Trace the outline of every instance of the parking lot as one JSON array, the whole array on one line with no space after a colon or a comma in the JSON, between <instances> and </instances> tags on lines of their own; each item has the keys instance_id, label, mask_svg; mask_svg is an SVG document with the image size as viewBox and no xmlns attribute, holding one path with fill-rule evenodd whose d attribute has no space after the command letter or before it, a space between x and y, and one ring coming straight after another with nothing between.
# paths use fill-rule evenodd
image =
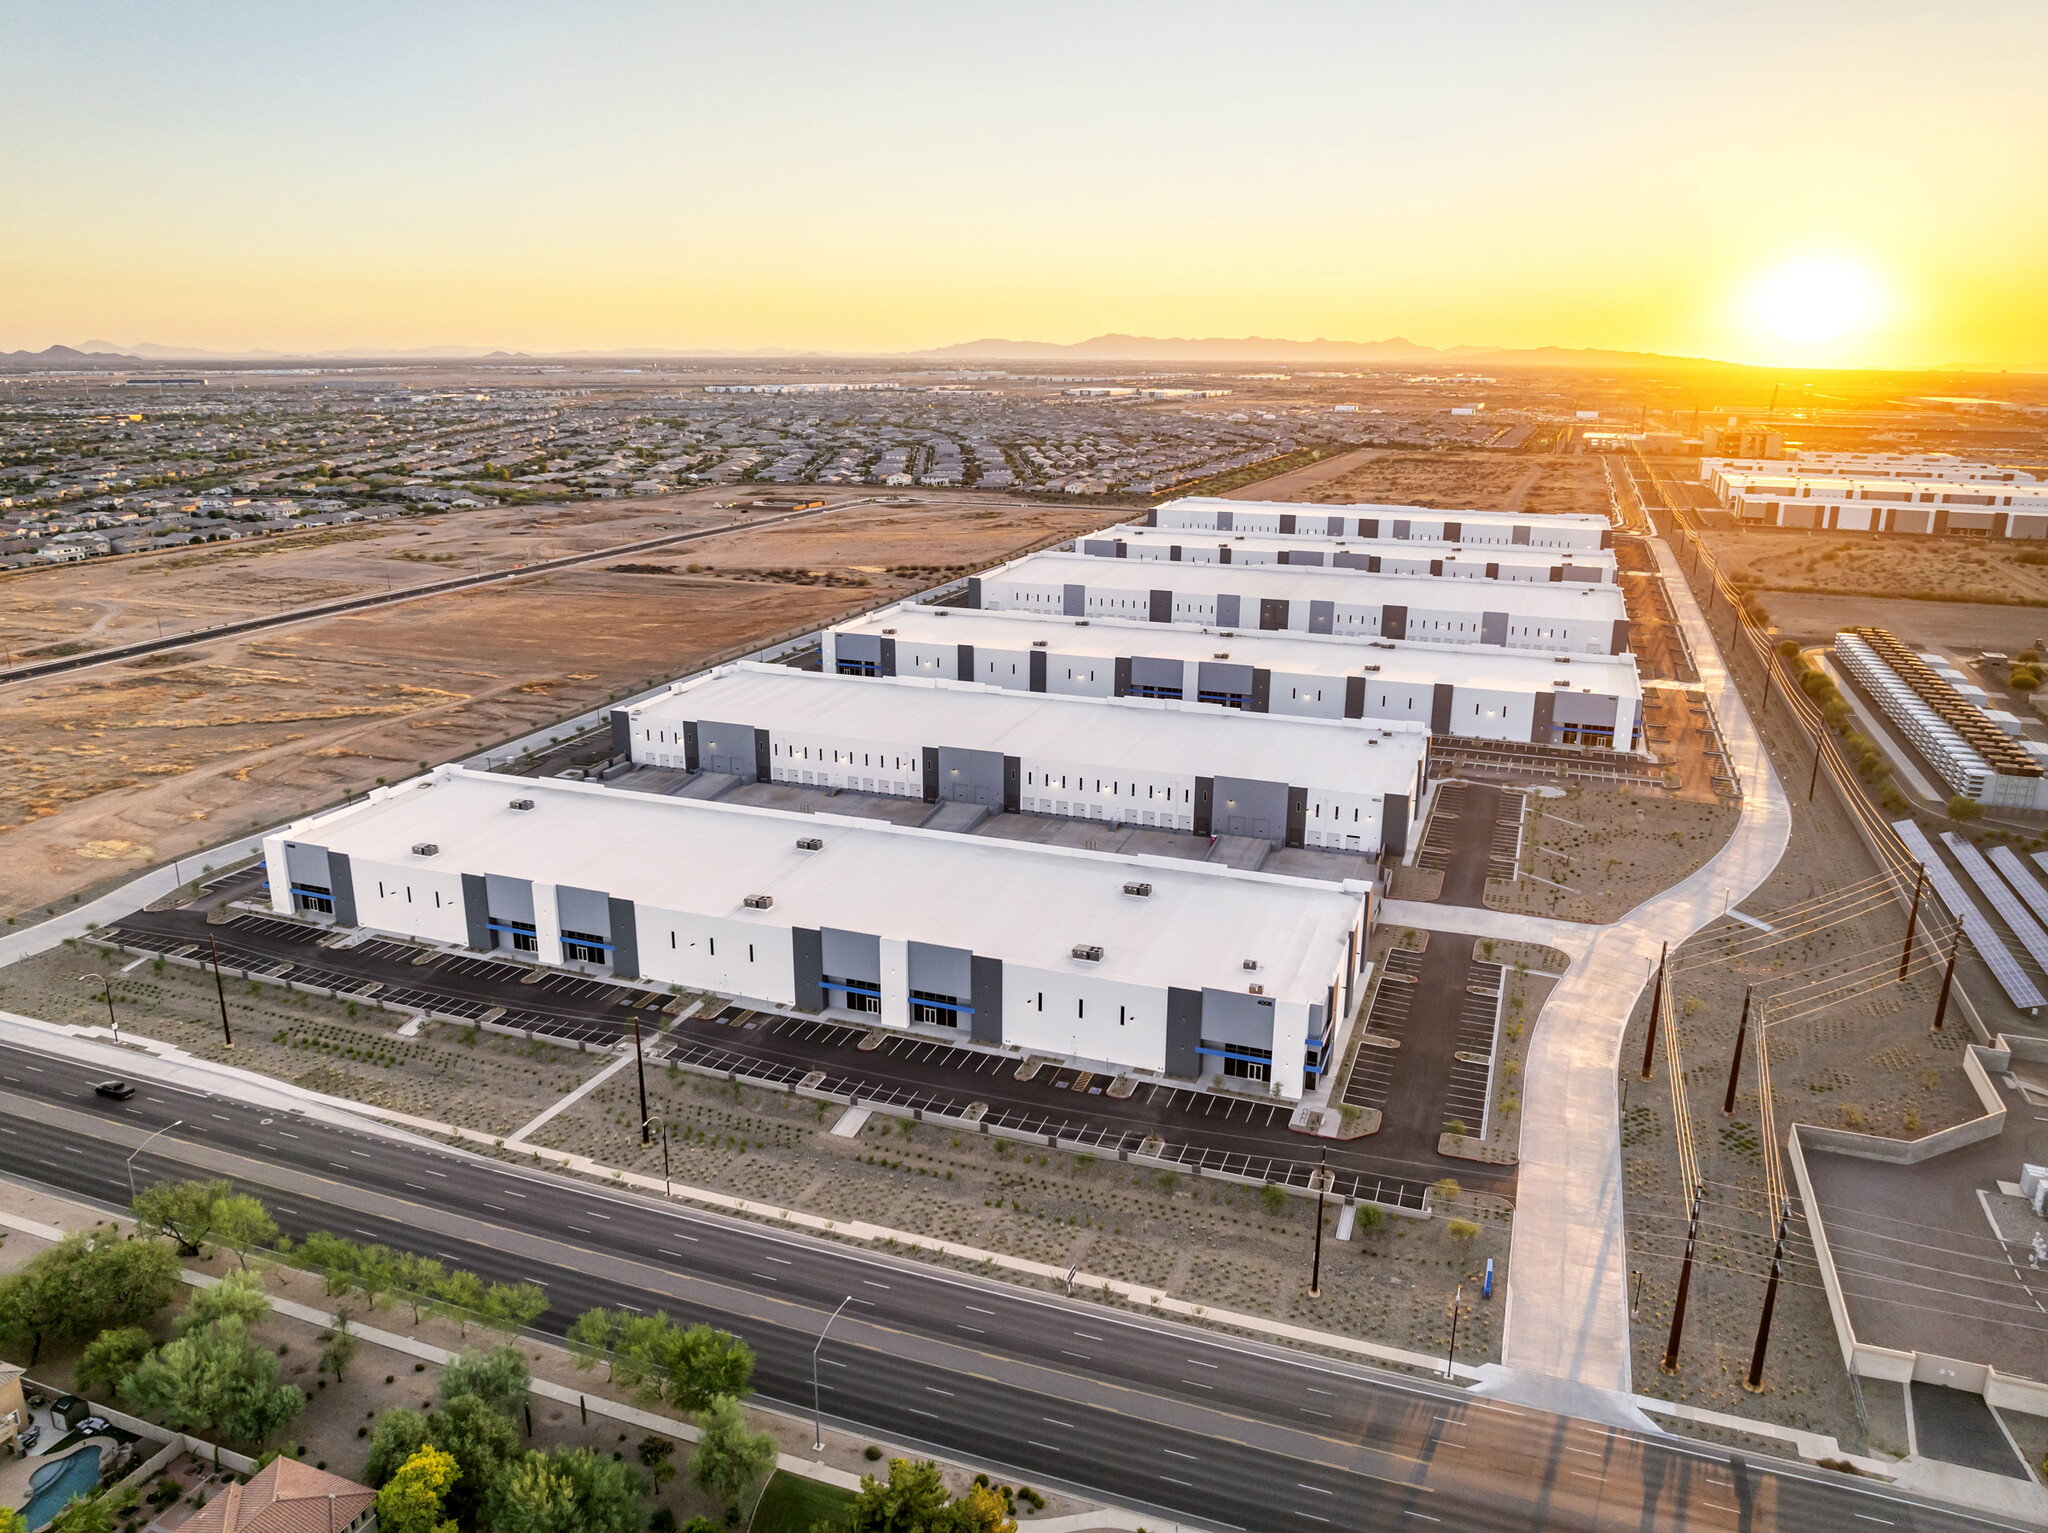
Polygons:
<instances>
[{"instance_id":1,"label":"parking lot","mask_svg":"<svg viewBox=\"0 0 2048 1533\"><path fill-rule=\"evenodd\" d=\"M660 1014L668 995L611 980L381 939L324 949L324 929L252 914L209 927L199 911L137 912L102 935L133 949L210 962L215 943L225 970L324 988L380 1006L515 1029L561 1042L611 1048L630 1035L638 1019L650 1057L771 1086L806 1085L834 1096L987 1124L1103 1155L1143 1153L1189 1168L1306 1186L1326 1148L1336 1193L1415 1209L1444 1166L1420 1137L1318 1141L1290 1131L1291 1103L1143 1078L1128 1098L1108 1094L1111 1079L1046 1062L1035 1069L1017 1053L921 1034L886 1034L872 1050L859 1048L869 1029L833 1020L729 1007L716 1015L672 1020ZM1512 1172L1468 1177L1461 1178L1506 1194L1512 1190Z\"/></svg>"}]
</instances>

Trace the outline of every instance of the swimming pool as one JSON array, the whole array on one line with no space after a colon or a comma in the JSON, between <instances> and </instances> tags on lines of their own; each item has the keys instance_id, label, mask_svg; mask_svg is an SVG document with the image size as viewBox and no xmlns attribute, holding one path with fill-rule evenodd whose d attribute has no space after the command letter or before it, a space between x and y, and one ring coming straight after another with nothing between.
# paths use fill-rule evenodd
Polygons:
<instances>
[{"instance_id":1,"label":"swimming pool","mask_svg":"<svg viewBox=\"0 0 2048 1533\"><path fill-rule=\"evenodd\" d=\"M99 1481L102 1449L97 1445L87 1445L76 1450L62 1459L38 1467L31 1476L31 1498L23 1510L24 1519L32 1533L48 1524L75 1496L91 1493Z\"/></svg>"}]
</instances>

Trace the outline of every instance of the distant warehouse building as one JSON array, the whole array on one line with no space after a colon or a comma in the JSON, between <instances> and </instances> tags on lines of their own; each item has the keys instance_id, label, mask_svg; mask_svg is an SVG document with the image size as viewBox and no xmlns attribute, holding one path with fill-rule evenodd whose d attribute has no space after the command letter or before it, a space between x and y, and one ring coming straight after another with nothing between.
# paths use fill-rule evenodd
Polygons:
<instances>
[{"instance_id":1,"label":"distant warehouse building","mask_svg":"<svg viewBox=\"0 0 2048 1533\"><path fill-rule=\"evenodd\" d=\"M947 677L1020 691L1093 697L1147 697L1271 715L1422 723L1439 736L1641 750L1642 690L1633 656L1562 655L1491 647L1353 640L1300 633L1220 632L1190 626L985 612L906 603L859 617L826 632L822 660L827 675Z\"/></svg>"},{"instance_id":2,"label":"distant warehouse building","mask_svg":"<svg viewBox=\"0 0 2048 1533\"><path fill-rule=\"evenodd\" d=\"M1354 639L1407 639L1588 654L1626 654L1630 643L1625 597L1617 586L1503 584L1334 569L1144 563L1051 552L1032 554L968 580L969 608L1085 618L1117 618L1205 627L1328 634Z\"/></svg>"},{"instance_id":3,"label":"distant warehouse building","mask_svg":"<svg viewBox=\"0 0 2048 1533\"><path fill-rule=\"evenodd\" d=\"M1221 1072L1272 1081L1280 1095L1295 1099L1324 1067L1336 1019L1349 1013L1369 931L1371 886L1242 872L1178 859L1116 855L651 795L443 767L419 781L374 790L366 802L306 819L264 842L275 910L550 965L585 964L618 976L895 1027L945 1025L974 1040L1186 1078Z\"/></svg>"},{"instance_id":4,"label":"distant warehouse building","mask_svg":"<svg viewBox=\"0 0 2048 1533\"><path fill-rule=\"evenodd\" d=\"M2048 539L2048 485L2013 485L1819 475L1811 477L1737 472L1723 469L1713 479L1716 496L1744 525L1916 535L1973 534L2005 539Z\"/></svg>"},{"instance_id":5,"label":"distant warehouse building","mask_svg":"<svg viewBox=\"0 0 2048 1533\"><path fill-rule=\"evenodd\" d=\"M739 663L675 685L663 695L611 714L615 750L641 764L732 771L755 780L989 805L996 810L1061 816L1208 836L1226 834L1374 856L1406 853L1410 826L1422 816L1427 791L1429 735L1424 721L1371 725L1334 719L1274 717L1248 727L1213 710L1127 696L1116 699L1006 691L945 679L894 677L869 688L778 666Z\"/></svg>"},{"instance_id":6,"label":"distant warehouse building","mask_svg":"<svg viewBox=\"0 0 2048 1533\"><path fill-rule=\"evenodd\" d=\"M1722 472L1803 478L1841 476L1863 479L1899 478L1932 482L1979 482L2033 484L2042 476L2010 465L1963 459L1952 454L1904 454L1799 450L1792 453L1788 461L1774 463L1759 459L1703 457L1700 463L1700 480L1713 484Z\"/></svg>"},{"instance_id":7,"label":"distant warehouse building","mask_svg":"<svg viewBox=\"0 0 2048 1533\"><path fill-rule=\"evenodd\" d=\"M1205 540L1194 534L1135 525L1114 527L1076 540L1075 551L1093 556L1198 564L1267 565L1360 570L1364 572L1533 583L1617 583L1616 558L1610 550L1547 551L1509 547L1468 550L1463 545L1336 538L1310 538L1278 533L1222 533Z\"/></svg>"},{"instance_id":8,"label":"distant warehouse building","mask_svg":"<svg viewBox=\"0 0 2048 1533\"><path fill-rule=\"evenodd\" d=\"M1304 505L1299 503L1242 501L1215 497L1187 497L1163 504L1147 512L1146 525L1159 529L1357 539L1596 551L1613 547L1612 527L1604 515L1577 513L1551 515L1516 512L1435 509L1393 504Z\"/></svg>"}]
</instances>

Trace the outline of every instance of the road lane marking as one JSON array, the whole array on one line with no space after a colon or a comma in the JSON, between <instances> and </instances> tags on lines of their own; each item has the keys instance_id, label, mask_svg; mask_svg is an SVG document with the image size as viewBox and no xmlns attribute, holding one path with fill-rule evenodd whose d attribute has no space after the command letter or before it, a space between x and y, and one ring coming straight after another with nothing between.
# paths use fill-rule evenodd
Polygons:
<instances>
[{"instance_id":1,"label":"road lane marking","mask_svg":"<svg viewBox=\"0 0 2048 1533\"><path fill-rule=\"evenodd\" d=\"M863 1280L864 1286L870 1286L885 1290L889 1289L890 1285L870 1280Z\"/></svg>"},{"instance_id":2,"label":"road lane marking","mask_svg":"<svg viewBox=\"0 0 2048 1533\"><path fill-rule=\"evenodd\" d=\"M1219 1365L1212 1363L1202 1362L1199 1360L1188 1358L1184 1360L1192 1365L1208 1367L1212 1369L1217 1369Z\"/></svg>"},{"instance_id":3,"label":"road lane marking","mask_svg":"<svg viewBox=\"0 0 2048 1533\"><path fill-rule=\"evenodd\" d=\"M586 1216L597 1218L601 1220L609 1221L611 1216L602 1214L592 1210L586 1209L582 1211Z\"/></svg>"},{"instance_id":4,"label":"road lane marking","mask_svg":"<svg viewBox=\"0 0 2048 1533\"><path fill-rule=\"evenodd\" d=\"M1309 1485L1304 1482L1297 1482L1297 1487L1317 1493L1327 1495L1334 1495L1332 1491L1319 1487Z\"/></svg>"},{"instance_id":5,"label":"road lane marking","mask_svg":"<svg viewBox=\"0 0 2048 1533\"><path fill-rule=\"evenodd\" d=\"M1605 1476L1582 1471L1571 1471L1570 1473L1575 1477L1590 1478L1604 1483Z\"/></svg>"},{"instance_id":6,"label":"road lane marking","mask_svg":"<svg viewBox=\"0 0 2048 1533\"><path fill-rule=\"evenodd\" d=\"M1890 1520L1884 1519L1861 1513L1854 1514L1859 1519L1879 1523L1883 1525L1890 1526L1894 1525Z\"/></svg>"},{"instance_id":7,"label":"road lane marking","mask_svg":"<svg viewBox=\"0 0 2048 1533\"><path fill-rule=\"evenodd\" d=\"M1326 1396L1334 1396L1335 1392L1327 1390L1320 1389L1313 1386L1305 1386L1308 1392Z\"/></svg>"},{"instance_id":8,"label":"road lane marking","mask_svg":"<svg viewBox=\"0 0 2048 1533\"><path fill-rule=\"evenodd\" d=\"M1071 1334L1081 1338L1099 1342L1105 1339L1102 1336L1076 1331Z\"/></svg>"},{"instance_id":9,"label":"road lane marking","mask_svg":"<svg viewBox=\"0 0 2048 1533\"><path fill-rule=\"evenodd\" d=\"M362 1158L372 1158L368 1153L356 1150L351 1150L347 1153Z\"/></svg>"},{"instance_id":10,"label":"road lane marking","mask_svg":"<svg viewBox=\"0 0 2048 1533\"><path fill-rule=\"evenodd\" d=\"M503 1189L507 1196L509 1195L523 1199L528 1195L507 1188Z\"/></svg>"},{"instance_id":11,"label":"road lane marking","mask_svg":"<svg viewBox=\"0 0 2048 1533\"><path fill-rule=\"evenodd\" d=\"M1190 1482L1166 1475L1162 1475L1158 1477L1165 1481L1193 1489L1192 1482Z\"/></svg>"},{"instance_id":12,"label":"road lane marking","mask_svg":"<svg viewBox=\"0 0 2048 1533\"><path fill-rule=\"evenodd\" d=\"M1056 1446L1035 1440L1027 1439L1027 1445L1038 1447L1047 1451L1058 1452L1063 1451Z\"/></svg>"},{"instance_id":13,"label":"road lane marking","mask_svg":"<svg viewBox=\"0 0 2048 1533\"><path fill-rule=\"evenodd\" d=\"M1073 1424L1058 1420L1054 1418L1048 1418L1042 1417L1041 1419L1046 1422L1070 1430L1076 1430Z\"/></svg>"},{"instance_id":14,"label":"road lane marking","mask_svg":"<svg viewBox=\"0 0 2048 1533\"><path fill-rule=\"evenodd\" d=\"M1404 1510L1404 1515L1418 1518L1436 1523L1440 1523L1442 1519L1412 1510Z\"/></svg>"},{"instance_id":15,"label":"road lane marking","mask_svg":"<svg viewBox=\"0 0 2048 1533\"><path fill-rule=\"evenodd\" d=\"M965 1306L970 1312L993 1316L996 1312L992 1310L979 1307L970 1304Z\"/></svg>"},{"instance_id":16,"label":"road lane marking","mask_svg":"<svg viewBox=\"0 0 2048 1533\"><path fill-rule=\"evenodd\" d=\"M1565 1446L1563 1450L1580 1454L1585 1456L1604 1457L1606 1455L1595 1450L1579 1449Z\"/></svg>"},{"instance_id":17,"label":"road lane marking","mask_svg":"<svg viewBox=\"0 0 2048 1533\"><path fill-rule=\"evenodd\" d=\"M956 1328L978 1335L983 1335L987 1333L982 1329L966 1325L963 1323L956 1323Z\"/></svg>"},{"instance_id":18,"label":"road lane marking","mask_svg":"<svg viewBox=\"0 0 2048 1533\"><path fill-rule=\"evenodd\" d=\"M219 1121L228 1122L234 1121L226 1115L214 1114L209 1115Z\"/></svg>"},{"instance_id":19,"label":"road lane marking","mask_svg":"<svg viewBox=\"0 0 2048 1533\"><path fill-rule=\"evenodd\" d=\"M786 1265L794 1265L790 1259L779 1258L768 1255L765 1259L771 1262Z\"/></svg>"},{"instance_id":20,"label":"road lane marking","mask_svg":"<svg viewBox=\"0 0 2048 1533\"><path fill-rule=\"evenodd\" d=\"M1066 1349L1062 1349L1062 1354L1084 1360L1092 1360L1089 1354L1085 1354Z\"/></svg>"},{"instance_id":21,"label":"road lane marking","mask_svg":"<svg viewBox=\"0 0 2048 1533\"><path fill-rule=\"evenodd\" d=\"M432 1175L446 1180L446 1173L436 1171L426 1168L422 1168L424 1174Z\"/></svg>"},{"instance_id":22,"label":"road lane marking","mask_svg":"<svg viewBox=\"0 0 2048 1533\"><path fill-rule=\"evenodd\" d=\"M685 1253L680 1253L664 1248L657 1248L658 1253L681 1259ZM696 1238L684 1236L685 1239L693 1240Z\"/></svg>"},{"instance_id":23,"label":"road lane marking","mask_svg":"<svg viewBox=\"0 0 2048 1533\"><path fill-rule=\"evenodd\" d=\"M1294 1515L1310 1520L1314 1520L1320 1523L1327 1523L1330 1519L1313 1514L1297 1510Z\"/></svg>"},{"instance_id":24,"label":"road lane marking","mask_svg":"<svg viewBox=\"0 0 2048 1533\"><path fill-rule=\"evenodd\" d=\"M1300 1407L1299 1409L1304 1413L1326 1420L1333 1419L1329 1413L1318 1411L1308 1407Z\"/></svg>"},{"instance_id":25,"label":"road lane marking","mask_svg":"<svg viewBox=\"0 0 2048 1533\"><path fill-rule=\"evenodd\" d=\"M1195 1381L1183 1379L1181 1383L1190 1387L1194 1387L1201 1388L1205 1390L1213 1390L1213 1386Z\"/></svg>"},{"instance_id":26,"label":"road lane marking","mask_svg":"<svg viewBox=\"0 0 2048 1533\"><path fill-rule=\"evenodd\" d=\"M1192 1461L1198 1461L1197 1456L1193 1454L1182 1452L1178 1450L1163 1449L1164 1453Z\"/></svg>"},{"instance_id":27,"label":"road lane marking","mask_svg":"<svg viewBox=\"0 0 2048 1533\"><path fill-rule=\"evenodd\" d=\"M926 1386L927 1392L938 1394L948 1398L955 1398L955 1393L932 1386Z\"/></svg>"},{"instance_id":28,"label":"road lane marking","mask_svg":"<svg viewBox=\"0 0 2048 1533\"><path fill-rule=\"evenodd\" d=\"M484 1206L495 1211L503 1212L506 1211L502 1206L493 1204L486 1201Z\"/></svg>"},{"instance_id":29,"label":"road lane marking","mask_svg":"<svg viewBox=\"0 0 2048 1533\"><path fill-rule=\"evenodd\" d=\"M295 1141L299 1140L300 1136L283 1131L279 1131L281 1137L287 1138Z\"/></svg>"},{"instance_id":30,"label":"road lane marking","mask_svg":"<svg viewBox=\"0 0 2048 1533\"><path fill-rule=\"evenodd\" d=\"M926 1417L929 1419L940 1420L945 1419L933 1413L925 1411L912 1407L906 1407L911 1413Z\"/></svg>"},{"instance_id":31,"label":"road lane marking","mask_svg":"<svg viewBox=\"0 0 2048 1533\"><path fill-rule=\"evenodd\" d=\"M763 1274L756 1272L749 1274L764 1281L774 1282L778 1281L773 1275Z\"/></svg>"},{"instance_id":32,"label":"road lane marking","mask_svg":"<svg viewBox=\"0 0 2048 1533\"><path fill-rule=\"evenodd\" d=\"M418 1184L406 1182L403 1185L416 1190L427 1190L423 1184Z\"/></svg>"},{"instance_id":33,"label":"road lane marking","mask_svg":"<svg viewBox=\"0 0 2048 1533\"><path fill-rule=\"evenodd\" d=\"M576 1226L570 1225L566 1228L574 1232L588 1235L592 1233L589 1230Z\"/></svg>"}]
</instances>

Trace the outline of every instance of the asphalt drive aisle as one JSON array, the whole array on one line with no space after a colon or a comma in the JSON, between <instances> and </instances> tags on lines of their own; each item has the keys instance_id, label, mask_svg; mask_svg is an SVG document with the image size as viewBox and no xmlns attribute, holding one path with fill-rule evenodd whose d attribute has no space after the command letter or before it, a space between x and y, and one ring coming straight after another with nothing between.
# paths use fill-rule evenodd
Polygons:
<instances>
[{"instance_id":1,"label":"asphalt drive aisle","mask_svg":"<svg viewBox=\"0 0 2048 1533\"><path fill-rule=\"evenodd\" d=\"M414 1143L146 1083L130 1103L99 1102L82 1067L19 1050L0 1048L0 1171L117 1208L127 1201L127 1160L149 1133L183 1120L134 1156L138 1177L228 1173L264 1199L294 1236L316 1228L436 1256L496 1281L537 1281L551 1298L537 1330L557 1337L576 1313L599 1304L632 1306L733 1328L757 1350L760 1394L801 1411L809 1403L811 1346L826 1314L850 1293L854 1300L820 1360L825 1409L846 1426L1179 1517L1250 1529L1323 1522L1374 1528L1446 1523L1469 1528L1591 1527L1654 1507L1658 1526L1738 1527L1727 1459L1237 1340L830 1245ZM1758 1526L1839 1527L1851 1517L1834 1485L1749 1472ZM1876 1510L1894 1527L1955 1526L1889 1500Z\"/></svg>"}]
</instances>

